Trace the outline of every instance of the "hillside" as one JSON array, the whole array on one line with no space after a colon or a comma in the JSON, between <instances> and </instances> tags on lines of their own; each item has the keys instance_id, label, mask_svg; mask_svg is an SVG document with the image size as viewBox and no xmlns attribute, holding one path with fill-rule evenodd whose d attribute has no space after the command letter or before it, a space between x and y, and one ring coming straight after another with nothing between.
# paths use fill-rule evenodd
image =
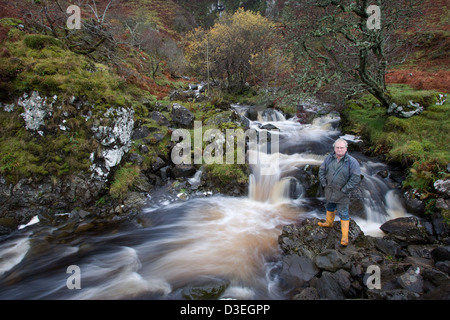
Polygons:
<instances>
[{"instance_id":1,"label":"hillside","mask_svg":"<svg viewBox=\"0 0 450 320\"><path fill-rule=\"evenodd\" d=\"M134 40L142 43L142 49L148 53L161 56L169 70L179 74L183 67L182 54L179 50L182 46L184 34L199 25L210 26L217 17L217 0L196 0L192 1L180 0L137 0L133 1L115 0L111 4L105 14L108 25L114 37L124 40L120 45L125 47L133 43L133 37L139 33L140 39ZM449 73L449 38L450 24L448 20L448 3L444 0L435 1L428 0L420 2L420 9L421 15L416 27L405 32L406 37L414 38L414 45L408 49L409 53L405 61L400 66L395 66L386 74L387 83L403 83L408 84L417 89L434 89L442 91L448 91L450 86ZM19 1L11 2L2 0L0 18L15 18L22 19L25 25L36 25L36 21L45 19L43 11L43 1ZM226 12L234 12L240 5L247 10L258 11L278 20L284 6L284 1L246 0L248 1L224 0L222 3ZM105 0L95 1L97 12L100 16L111 1ZM0 27L0 42L5 39L10 28L3 23ZM95 17L94 10L86 6L82 11L82 18L89 17ZM166 42L164 52L155 52L155 46L160 46L162 42ZM142 77L140 81L148 82L148 78ZM167 93L165 89L160 88L163 93ZM96 59L104 59L99 55Z\"/></svg>"},{"instance_id":2,"label":"hillside","mask_svg":"<svg viewBox=\"0 0 450 320\"><path fill-rule=\"evenodd\" d=\"M421 2L421 6L420 10L422 13L416 27L406 33L407 36L414 37L418 40L414 45L413 49L405 62L386 73L386 79L388 83L402 83L407 84L414 88L419 90L424 89L428 90L433 89L445 92L450 92L450 22L448 2L444 0L434 1L427 0Z\"/></svg>"}]
</instances>

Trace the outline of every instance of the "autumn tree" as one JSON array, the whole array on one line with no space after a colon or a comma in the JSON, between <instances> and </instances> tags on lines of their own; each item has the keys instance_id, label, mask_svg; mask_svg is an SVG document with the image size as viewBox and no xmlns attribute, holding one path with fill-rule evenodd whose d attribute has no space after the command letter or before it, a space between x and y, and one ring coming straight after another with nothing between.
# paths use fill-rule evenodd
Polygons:
<instances>
[{"instance_id":1,"label":"autumn tree","mask_svg":"<svg viewBox=\"0 0 450 320\"><path fill-rule=\"evenodd\" d=\"M227 89L236 92L241 91L247 82L267 84L274 75L274 63L279 55L273 45L274 37L274 25L271 21L257 13L240 9L233 14L227 13L222 15L210 29L198 28L189 34L186 52L186 57L193 69L205 79L209 78L224 82Z\"/></svg>"},{"instance_id":2,"label":"autumn tree","mask_svg":"<svg viewBox=\"0 0 450 320\"><path fill-rule=\"evenodd\" d=\"M325 87L344 99L363 91L368 91L386 107L390 105L392 99L386 87L385 76L389 66L405 58L407 52L405 32L411 24L415 23L414 17L417 13L415 6L415 0L379 0L375 1L361 0L304 0L300 1L291 1L286 8L284 17L287 45L297 59L295 65L296 71L295 88L314 93Z\"/></svg>"}]
</instances>

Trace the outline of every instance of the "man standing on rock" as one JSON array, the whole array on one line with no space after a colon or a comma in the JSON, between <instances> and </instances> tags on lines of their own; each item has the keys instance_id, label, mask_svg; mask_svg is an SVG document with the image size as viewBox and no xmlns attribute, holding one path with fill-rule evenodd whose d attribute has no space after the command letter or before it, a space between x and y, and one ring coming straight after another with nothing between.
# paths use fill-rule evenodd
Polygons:
<instances>
[{"instance_id":1,"label":"man standing on rock","mask_svg":"<svg viewBox=\"0 0 450 320\"><path fill-rule=\"evenodd\" d=\"M321 186L325 188L326 207L326 222L318 222L319 226L324 227L333 227L336 210L338 212L341 222L341 230L342 232L341 245L348 246L349 216L349 204L350 200L349 195L350 191L358 185L361 179L361 172L359 162L347 153L348 144L344 139L340 138L334 142L334 152L328 155L320 166L319 175Z\"/></svg>"}]
</instances>

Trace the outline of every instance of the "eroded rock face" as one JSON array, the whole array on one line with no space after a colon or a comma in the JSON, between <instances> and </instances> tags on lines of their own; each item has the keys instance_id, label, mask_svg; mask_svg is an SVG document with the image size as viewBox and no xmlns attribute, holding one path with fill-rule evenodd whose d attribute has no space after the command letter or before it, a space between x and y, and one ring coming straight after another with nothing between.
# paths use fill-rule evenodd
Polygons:
<instances>
[{"instance_id":1,"label":"eroded rock face","mask_svg":"<svg viewBox=\"0 0 450 320\"><path fill-rule=\"evenodd\" d=\"M39 136L54 137L58 140L64 134L72 144L85 143L83 154L84 159L78 156L76 161L85 162L85 169L60 176L48 176L25 178L19 178L15 182L0 176L0 218L6 219L2 225L6 225L2 233L13 230L19 224L27 223L33 216L43 217L51 212L55 213L70 212L74 207L89 208L98 200L113 168L120 164L123 158L128 152L132 144L132 135L134 127L134 108L112 106L102 114L89 103L74 97L67 100L61 100L57 96L49 97L41 96L40 92L34 91L18 98L17 102L9 104L0 104L1 112L16 112L18 122L24 121L24 126L31 136ZM61 162L66 161L64 155L68 151L62 151L58 156ZM74 140L75 136L85 136L85 139ZM23 108L23 113L17 112ZM45 162L38 165L45 166ZM91 165L89 171L89 161Z\"/></svg>"},{"instance_id":2,"label":"eroded rock face","mask_svg":"<svg viewBox=\"0 0 450 320\"><path fill-rule=\"evenodd\" d=\"M29 95L25 93L18 101L18 105L24 108L24 111L21 115L25 122L26 129L37 132L41 135L45 134L39 129L45 125L45 120L51 116L53 112L53 104L57 101L57 96L52 97L54 98L41 97L37 91L34 91Z\"/></svg>"},{"instance_id":3,"label":"eroded rock face","mask_svg":"<svg viewBox=\"0 0 450 320\"><path fill-rule=\"evenodd\" d=\"M99 153L95 153L91 154L91 161L93 162L91 169L93 173L93 177L103 180L107 179L110 170L121 162L122 158L129 150L131 146L133 129L134 127L134 110L121 107L119 108L109 108L102 119L110 119L108 125L93 126L92 131L95 137L105 148Z\"/></svg>"},{"instance_id":4,"label":"eroded rock face","mask_svg":"<svg viewBox=\"0 0 450 320\"><path fill-rule=\"evenodd\" d=\"M0 176L0 234L6 234L16 230L19 225L26 224L35 216L39 216L39 220L45 220L52 221L58 216L53 214L68 213L75 208L89 208L95 205L95 201L98 199L103 186L102 182L90 178L88 173L80 174L82 173L61 179L54 179L47 177L41 181L37 182L30 179L21 179L16 183L9 183ZM86 211L80 209L80 213ZM82 213L80 217L86 215Z\"/></svg>"}]
</instances>

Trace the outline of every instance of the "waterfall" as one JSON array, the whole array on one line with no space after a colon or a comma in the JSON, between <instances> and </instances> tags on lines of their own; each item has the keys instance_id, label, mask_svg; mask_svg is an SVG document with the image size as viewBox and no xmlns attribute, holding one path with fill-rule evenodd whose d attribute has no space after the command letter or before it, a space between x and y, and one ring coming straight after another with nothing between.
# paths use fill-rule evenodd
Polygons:
<instances>
[{"instance_id":1,"label":"waterfall","mask_svg":"<svg viewBox=\"0 0 450 320\"><path fill-rule=\"evenodd\" d=\"M260 164L251 166L251 174L249 180L249 199L272 204L287 204L293 202L291 186L304 191L295 193L300 199L306 189L302 186L303 181L296 179L297 172L309 166L320 166L327 152L332 151L332 144L339 136L349 141L360 141L352 135L341 135L337 128L340 118L338 114L332 113L314 119L311 124L300 124L295 117L287 119L277 110L270 109L258 112L257 120L253 121L247 119L250 127L260 132L264 130L270 132L274 128L278 129L276 132L280 145L278 153L272 154L264 152L265 148L258 149L258 157L264 159L264 163L269 164L271 175L265 175ZM381 171L386 170L386 165L382 163L376 163L363 157L360 159L363 178L360 189L361 193L359 201L363 202L363 212L356 212L357 215L352 217L359 223L367 234L380 235L379 225L390 219L408 215L394 190L391 190L386 181L377 174ZM238 105L232 105L244 118L246 114L246 106ZM321 208L317 208L318 216L321 217Z\"/></svg>"},{"instance_id":2,"label":"waterfall","mask_svg":"<svg viewBox=\"0 0 450 320\"><path fill-rule=\"evenodd\" d=\"M290 190L293 178L291 174L305 165L320 165L323 160L323 156L318 156L312 153L302 153L286 154L286 145L293 144L299 145L302 142L314 141L319 141L330 134L335 118L331 117L321 118L311 125L303 125L297 122L295 118L287 120L280 111L273 109L258 111L257 121L252 121L247 119L250 127L258 132L266 131L269 132L271 137L277 137L276 141L280 145L275 149L279 152L267 152L273 149L268 147L259 145L258 148L250 148L249 153L256 152L258 156L250 155L262 160L255 165L251 165L251 174L249 180L249 198L252 200L276 204L290 203L292 199L290 197ZM232 105L240 113L242 117L245 117L246 107L241 105Z\"/></svg>"}]
</instances>

